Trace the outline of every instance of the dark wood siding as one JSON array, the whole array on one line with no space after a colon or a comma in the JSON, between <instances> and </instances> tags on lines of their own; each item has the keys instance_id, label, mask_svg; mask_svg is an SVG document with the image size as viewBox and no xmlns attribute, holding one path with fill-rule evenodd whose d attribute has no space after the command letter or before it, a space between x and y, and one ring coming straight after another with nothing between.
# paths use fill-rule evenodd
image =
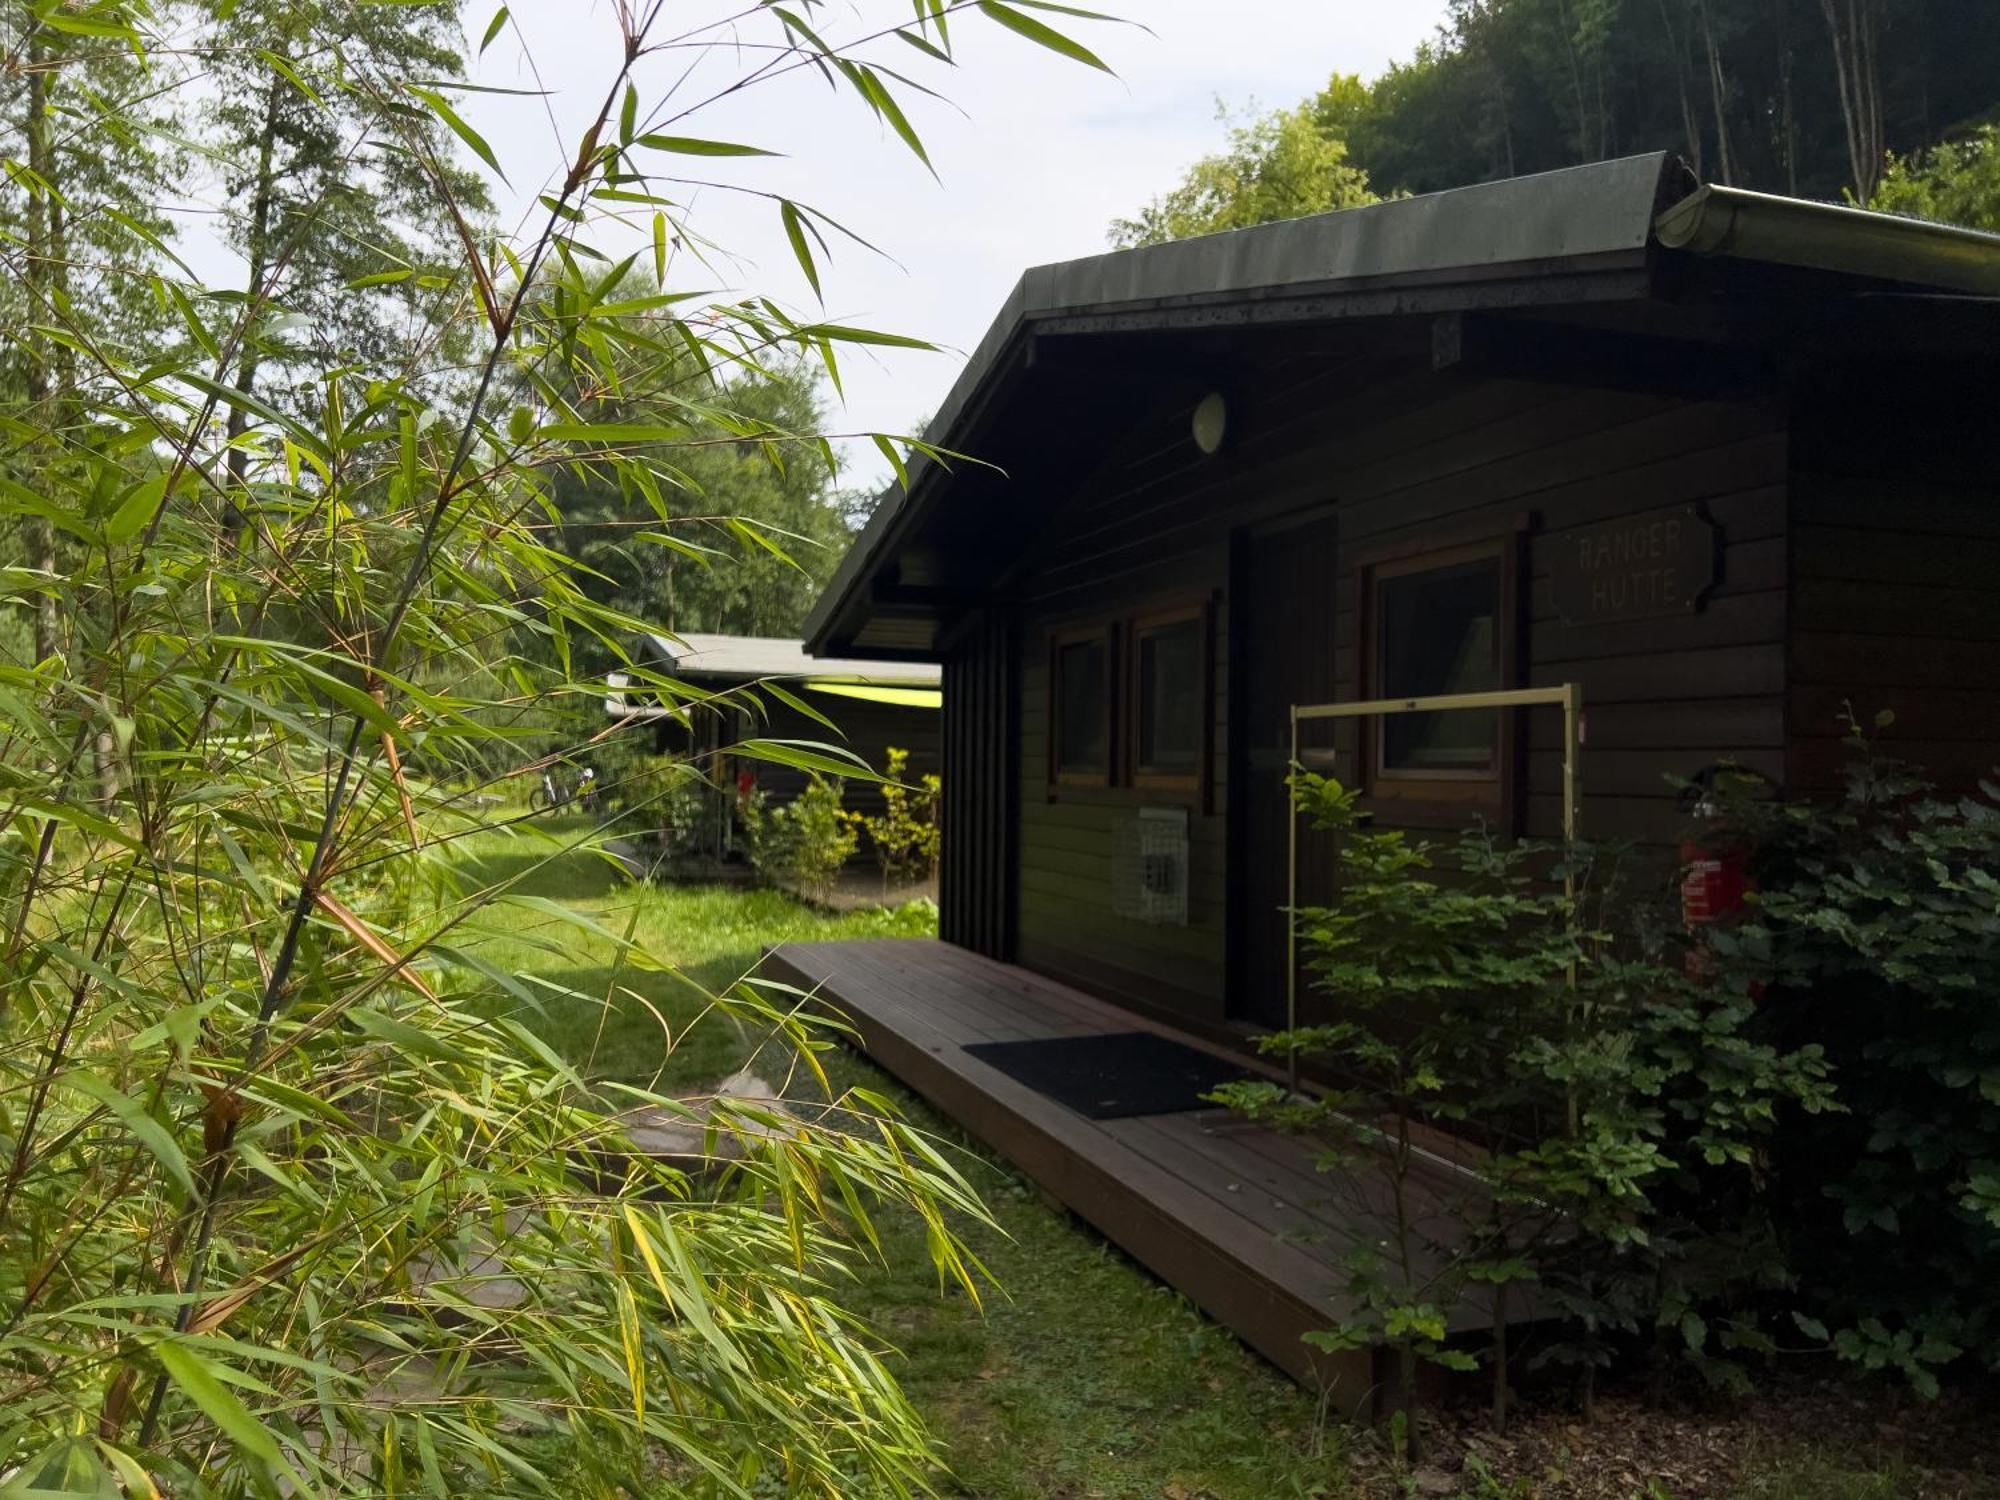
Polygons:
<instances>
[{"instance_id":1,"label":"dark wood siding","mask_svg":"<svg viewBox=\"0 0 2000 1500\"><path fill-rule=\"evenodd\" d=\"M1307 591L1306 601L1259 600L1268 608L1332 611L1332 639L1300 635L1295 650L1324 654L1309 674L1342 699L1356 695L1358 570L1371 548L1515 530L1522 540L1520 685L1581 682L1588 724L1585 832L1662 844L1677 830L1676 796L1664 778L1728 757L1780 775L1784 765L1788 436L1782 404L1773 396L1711 400L1409 370L1298 353L1272 362L1232 385L1232 442L1217 459L1200 460L1186 436L1188 403L1171 405L1111 444L1111 457L1080 480L1035 558L1012 582L1022 606L1019 961L1125 1003L1204 1025L1260 1010L1229 993L1231 972L1254 973L1228 953L1229 903L1268 899L1229 863L1230 733L1267 740L1283 726L1231 724L1231 636L1246 616L1228 590L1238 535L1290 513L1331 506L1338 515L1339 555L1281 586ZM1052 630L1196 590L1215 591L1214 790L1190 811L1190 911L1185 927L1125 921L1112 911L1112 860L1119 824L1152 797L1131 789L1051 789L1047 780L1047 636ZM1564 529L1663 506L1693 503L1705 509L1722 537L1717 585L1698 613L1587 628L1565 624L1554 612L1548 582L1551 539ZM1518 825L1533 836L1559 833L1559 723L1554 713L1529 715L1521 726ZM1283 846L1261 851L1239 830L1237 861L1284 861ZM1241 913L1239 942L1269 942L1269 926Z\"/></svg>"},{"instance_id":2,"label":"dark wood siding","mask_svg":"<svg viewBox=\"0 0 2000 1500\"><path fill-rule=\"evenodd\" d=\"M942 770L941 713L938 709L885 704L793 686L786 689L821 713L835 726L835 730L764 694L764 717L745 721L738 731L738 738L769 738L836 746L860 757L877 772L885 770L887 750L893 746L910 751L907 776L911 781ZM806 784L810 773L764 760L743 762L773 803L790 802ZM849 809L874 814L883 810L881 784L856 778L845 783L844 802Z\"/></svg>"},{"instance_id":3,"label":"dark wood siding","mask_svg":"<svg viewBox=\"0 0 2000 1500\"><path fill-rule=\"evenodd\" d=\"M940 884L940 937L989 957L1009 959L1013 948L1016 862L1014 772L1016 752L1017 652L1013 623L1005 611L983 611L969 622L946 659L944 718L945 759Z\"/></svg>"},{"instance_id":4,"label":"dark wood siding","mask_svg":"<svg viewBox=\"0 0 2000 1500\"><path fill-rule=\"evenodd\" d=\"M1338 590L1324 585L1341 572L1338 512L1321 511L1242 535L1239 543L1236 578L1235 742L1238 749L1231 820L1232 908L1231 916L1231 1012L1241 1019L1278 1028L1286 1018L1288 798L1291 705L1332 702L1337 694ZM1300 899L1308 903L1329 900L1333 880L1327 840L1308 840L1301 848ZM1324 724L1302 726L1301 759L1319 769L1317 749L1329 740Z\"/></svg>"},{"instance_id":5,"label":"dark wood siding","mask_svg":"<svg viewBox=\"0 0 2000 1500\"><path fill-rule=\"evenodd\" d=\"M1828 374L1803 393L1793 495L1793 615L1789 672L1790 782L1802 795L1825 794L1841 785L1843 717L1849 705L1866 725L1885 709L1896 719L1877 739L1884 753L1916 763L1947 788L1967 790L2000 761L2000 476L1992 465L1992 385L1971 372L1961 379L1888 366Z\"/></svg>"}]
</instances>

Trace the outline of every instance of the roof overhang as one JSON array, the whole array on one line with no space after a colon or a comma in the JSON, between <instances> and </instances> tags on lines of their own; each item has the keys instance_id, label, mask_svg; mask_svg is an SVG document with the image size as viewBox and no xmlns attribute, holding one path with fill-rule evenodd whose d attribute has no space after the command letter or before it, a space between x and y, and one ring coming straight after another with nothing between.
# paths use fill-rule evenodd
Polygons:
<instances>
[{"instance_id":1,"label":"roof overhang","mask_svg":"<svg viewBox=\"0 0 2000 1500\"><path fill-rule=\"evenodd\" d=\"M1695 186L1685 168L1670 154L1657 153L1033 268L1019 280L929 425L938 446L978 457L967 436L1003 384L1026 368L1036 333L1088 333L1142 327L1232 325L1518 304L1527 285L1571 301L1585 295L1589 280L1642 270L1654 219L1663 206ZM854 616L869 606L872 573L964 464L949 467L916 455L908 465L906 485L888 489L818 600L805 625L806 648L817 656L852 636Z\"/></svg>"},{"instance_id":2,"label":"roof overhang","mask_svg":"<svg viewBox=\"0 0 2000 1500\"><path fill-rule=\"evenodd\" d=\"M630 657L643 675L615 671L608 676L603 706L608 716L627 723L686 719L687 707L661 679L690 685L696 698L766 685L919 710L942 707L941 669L929 662L812 658L798 639L698 633L674 634L647 632L632 639Z\"/></svg>"},{"instance_id":3,"label":"roof overhang","mask_svg":"<svg viewBox=\"0 0 2000 1500\"><path fill-rule=\"evenodd\" d=\"M936 660L946 641L916 625L936 622L954 606L899 575L898 564L955 493L992 482L977 460L1007 460L990 441L1010 406L1026 406L1039 371L1057 369L1057 353L1119 337L1333 326L1349 320L1406 320L1425 315L1645 307L1661 296L1664 264L1698 257L1751 262L1811 278L1853 278L1859 286L2000 293L2000 238L1886 215L1699 185L1679 158L1661 152L1034 268L1023 274L930 424L930 440L969 459L949 464L913 457L905 485L887 490L808 617L805 646L815 655L853 647L866 625L869 651Z\"/></svg>"},{"instance_id":4,"label":"roof overhang","mask_svg":"<svg viewBox=\"0 0 2000 1500\"><path fill-rule=\"evenodd\" d=\"M829 683L879 687L936 688L942 679L939 667L930 663L859 658L828 658L811 656L800 639L689 632L680 634L648 633L636 640L637 656L656 670L686 681L716 684L740 684L761 681Z\"/></svg>"}]
</instances>

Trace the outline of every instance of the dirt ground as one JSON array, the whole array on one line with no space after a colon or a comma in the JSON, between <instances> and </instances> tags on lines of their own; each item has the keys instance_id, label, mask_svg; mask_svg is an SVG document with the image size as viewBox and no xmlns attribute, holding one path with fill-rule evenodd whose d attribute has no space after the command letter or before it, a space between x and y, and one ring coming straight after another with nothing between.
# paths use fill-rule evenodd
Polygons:
<instances>
[{"instance_id":1,"label":"dirt ground","mask_svg":"<svg viewBox=\"0 0 2000 1500\"><path fill-rule=\"evenodd\" d=\"M1790 1383L1768 1394L1733 1400L1716 1395L1697 1403L1651 1403L1630 1392L1604 1396L1587 1422L1571 1403L1529 1400L1521 1405L1505 1434L1494 1433L1486 1412L1466 1403L1437 1413L1424 1459L1411 1470L1396 1466L1382 1441L1353 1456L1356 1476L1368 1496L1460 1496L1475 1500L1729 1500L1766 1495L1791 1500L1846 1500L1850 1497L1943 1500L2000 1495L2000 1409L1991 1390L1926 1401L1882 1386L1835 1378Z\"/></svg>"}]
</instances>

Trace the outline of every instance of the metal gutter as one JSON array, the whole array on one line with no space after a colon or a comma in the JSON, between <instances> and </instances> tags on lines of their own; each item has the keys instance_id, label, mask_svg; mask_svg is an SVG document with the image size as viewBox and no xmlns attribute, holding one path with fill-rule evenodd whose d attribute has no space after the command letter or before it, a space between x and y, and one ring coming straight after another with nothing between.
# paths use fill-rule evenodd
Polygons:
<instances>
[{"instance_id":1,"label":"metal gutter","mask_svg":"<svg viewBox=\"0 0 2000 1500\"><path fill-rule=\"evenodd\" d=\"M1659 214L1655 227L1658 243L1665 248L1833 272L1945 290L2000 296L2000 235L1888 214L1713 185L1700 188Z\"/></svg>"}]
</instances>

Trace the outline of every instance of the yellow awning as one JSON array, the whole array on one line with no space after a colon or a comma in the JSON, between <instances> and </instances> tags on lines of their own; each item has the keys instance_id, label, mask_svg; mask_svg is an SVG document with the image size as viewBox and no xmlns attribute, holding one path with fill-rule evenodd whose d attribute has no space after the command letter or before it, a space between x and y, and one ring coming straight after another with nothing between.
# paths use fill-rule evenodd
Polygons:
<instances>
[{"instance_id":1,"label":"yellow awning","mask_svg":"<svg viewBox=\"0 0 2000 1500\"><path fill-rule=\"evenodd\" d=\"M803 685L814 692L898 706L936 710L942 707L942 690L935 688L880 686L863 683L807 680Z\"/></svg>"}]
</instances>

